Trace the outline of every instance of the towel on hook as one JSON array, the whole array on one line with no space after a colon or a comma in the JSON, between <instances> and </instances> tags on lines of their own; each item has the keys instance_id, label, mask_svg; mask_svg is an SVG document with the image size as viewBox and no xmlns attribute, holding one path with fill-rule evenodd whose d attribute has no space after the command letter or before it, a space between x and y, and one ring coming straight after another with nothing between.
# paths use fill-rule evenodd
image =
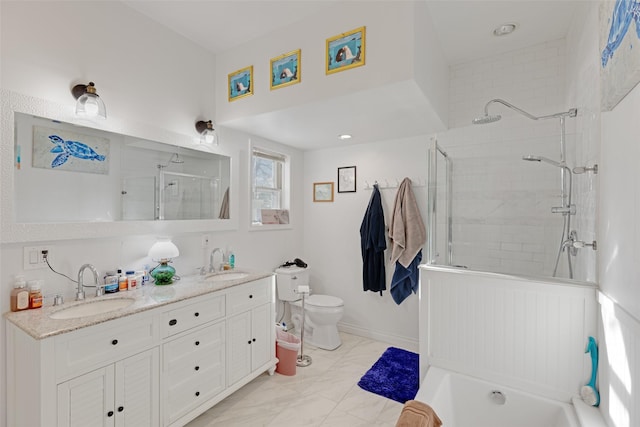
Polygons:
<instances>
[{"instance_id":1,"label":"towel on hook","mask_svg":"<svg viewBox=\"0 0 640 427\"><path fill-rule=\"evenodd\" d=\"M422 248L426 242L426 230L411 185L411 180L405 177L399 187L395 198L393 212L389 226L389 235L391 246L391 263L398 261L407 269L417 254Z\"/></svg>"},{"instance_id":2,"label":"towel on hook","mask_svg":"<svg viewBox=\"0 0 640 427\"><path fill-rule=\"evenodd\" d=\"M390 292L394 301L399 305L412 293L417 293L419 285L419 273L418 268L422 258L422 251L420 250L408 267L404 267L400 262L396 262L395 269L392 279L390 288Z\"/></svg>"},{"instance_id":3,"label":"towel on hook","mask_svg":"<svg viewBox=\"0 0 640 427\"><path fill-rule=\"evenodd\" d=\"M398 305L413 293L417 293L419 275L418 266L422 258L422 248L426 242L426 231L411 185L410 178L405 178L399 186L394 203L394 209L389 228L389 234L391 245L391 262L396 264L390 287L391 295Z\"/></svg>"},{"instance_id":4,"label":"towel on hook","mask_svg":"<svg viewBox=\"0 0 640 427\"><path fill-rule=\"evenodd\" d=\"M219 213L219 219L229 219L229 188L227 188L224 194Z\"/></svg>"}]
</instances>

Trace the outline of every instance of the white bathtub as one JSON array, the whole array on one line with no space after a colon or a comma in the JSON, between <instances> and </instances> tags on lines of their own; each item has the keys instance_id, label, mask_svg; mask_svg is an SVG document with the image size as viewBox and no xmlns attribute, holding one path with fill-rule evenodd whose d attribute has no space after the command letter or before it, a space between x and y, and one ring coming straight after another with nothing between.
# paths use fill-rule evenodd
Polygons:
<instances>
[{"instance_id":1,"label":"white bathtub","mask_svg":"<svg viewBox=\"0 0 640 427\"><path fill-rule=\"evenodd\" d=\"M431 366L429 368L415 399L429 404L441 419L444 427L580 427L573 405L540 397L520 391ZM500 392L505 399L504 404L495 403L501 398L495 396L493 392Z\"/></svg>"}]
</instances>

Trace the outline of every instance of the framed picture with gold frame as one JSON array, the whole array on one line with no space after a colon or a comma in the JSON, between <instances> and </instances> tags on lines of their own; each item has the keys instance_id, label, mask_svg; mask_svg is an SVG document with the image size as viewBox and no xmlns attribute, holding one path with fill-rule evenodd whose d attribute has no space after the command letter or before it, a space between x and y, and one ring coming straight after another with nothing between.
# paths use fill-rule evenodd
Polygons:
<instances>
[{"instance_id":1,"label":"framed picture with gold frame","mask_svg":"<svg viewBox=\"0 0 640 427\"><path fill-rule=\"evenodd\" d=\"M298 83L301 81L301 48L271 59L270 61L271 69L271 78L270 89L272 90Z\"/></svg>"},{"instance_id":2,"label":"framed picture with gold frame","mask_svg":"<svg viewBox=\"0 0 640 427\"><path fill-rule=\"evenodd\" d=\"M365 65L365 45L366 39L365 30L365 26L353 30L330 38L326 40L326 75Z\"/></svg>"},{"instance_id":3,"label":"framed picture with gold frame","mask_svg":"<svg viewBox=\"0 0 640 427\"><path fill-rule=\"evenodd\" d=\"M228 98L229 102L248 96L253 95L253 66L249 66L238 70L228 75Z\"/></svg>"},{"instance_id":4,"label":"framed picture with gold frame","mask_svg":"<svg viewBox=\"0 0 640 427\"><path fill-rule=\"evenodd\" d=\"M319 182L317 183L313 183L313 202L333 202L334 196L334 182Z\"/></svg>"}]
</instances>

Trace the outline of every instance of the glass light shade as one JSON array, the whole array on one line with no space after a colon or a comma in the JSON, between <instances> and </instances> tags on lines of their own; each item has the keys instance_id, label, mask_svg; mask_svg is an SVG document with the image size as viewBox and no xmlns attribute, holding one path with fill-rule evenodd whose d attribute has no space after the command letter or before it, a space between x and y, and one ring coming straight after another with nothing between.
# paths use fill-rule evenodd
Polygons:
<instances>
[{"instance_id":1,"label":"glass light shade","mask_svg":"<svg viewBox=\"0 0 640 427\"><path fill-rule=\"evenodd\" d=\"M155 261L160 262L168 260L179 256L179 250L175 244L173 244L169 238L159 238L150 249L148 254L151 259Z\"/></svg>"},{"instance_id":2,"label":"glass light shade","mask_svg":"<svg viewBox=\"0 0 640 427\"><path fill-rule=\"evenodd\" d=\"M201 133L201 142L205 144L212 145L218 145L218 143L215 130L211 129L207 129Z\"/></svg>"},{"instance_id":3,"label":"glass light shade","mask_svg":"<svg viewBox=\"0 0 640 427\"><path fill-rule=\"evenodd\" d=\"M106 108L101 98L96 94L87 92L82 95L77 99L76 106L76 114L89 117L100 117L106 119Z\"/></svg>"}]
</instances>

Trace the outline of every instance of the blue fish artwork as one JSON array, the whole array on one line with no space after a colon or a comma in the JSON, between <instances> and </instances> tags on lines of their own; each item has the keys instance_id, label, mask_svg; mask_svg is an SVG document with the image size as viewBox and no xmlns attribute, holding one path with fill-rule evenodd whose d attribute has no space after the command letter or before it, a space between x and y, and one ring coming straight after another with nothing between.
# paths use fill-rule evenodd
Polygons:
<instances>
[{"instance_id":1,"label":"blue fish artwork","mask_svg":"<svg viewBox=\"0 0 640 427\"><path fill-rule=\"evenodd\" d=\"M640 3L632 0L616 0L611 19L611 25L608 37L607 43L602 52L601 60L603 69L605 68L617 49L619 47L627 33L632 21L635 21L636 33L640 40Z\"/></svg>"},{"instance_id":2,"label":"blue fish artwork","mask_svg":"<svg viewBox=\"0 0 640 427\"><path fill-rule=\"evenodd\" d=\"M105 161L106 157L98 153L86 144L78 141L66 140L57 135L49 135L48 137L54 145L56 146L49 151L52 153L58 153L58 154L51 163L51 167L54 168L61 166L66 163L69 157L73 157L84 160L101 161L99 162Z\"/></svg>"}]
</instances>

